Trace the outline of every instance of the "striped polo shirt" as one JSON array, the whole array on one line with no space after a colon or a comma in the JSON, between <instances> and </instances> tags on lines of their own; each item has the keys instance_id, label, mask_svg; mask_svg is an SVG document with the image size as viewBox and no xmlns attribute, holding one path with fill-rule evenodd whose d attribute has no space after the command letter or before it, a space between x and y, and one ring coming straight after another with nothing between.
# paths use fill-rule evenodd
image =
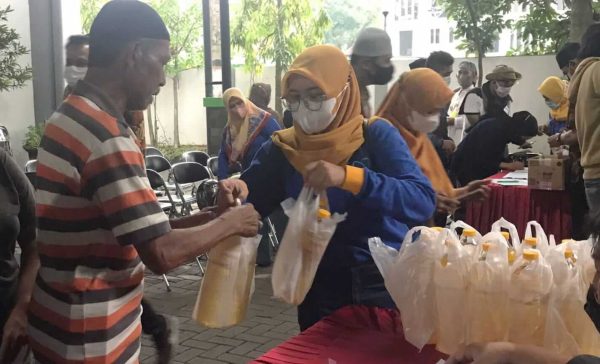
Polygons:
<instances>
[{"instance_id":1,"label":"striped polo shirt","mask_svg":"<svg viewBox=\"0 0 600 364\"><path fill-rule=\"evenodd\" d=\"M141 329L140 322L144 267L133 244L147 242L168 233L170 229L168 218L162 211L146 177L144 159L133 134L121 115L115 112L109 98L93 85L80 81L75 89L48 121L39 151L37 173L37 213L39 217L38 245L41 264L30 306L29 325L30 345L38 362L84 363L134 363L138 361Z\"/></svg>"}]
</instances>

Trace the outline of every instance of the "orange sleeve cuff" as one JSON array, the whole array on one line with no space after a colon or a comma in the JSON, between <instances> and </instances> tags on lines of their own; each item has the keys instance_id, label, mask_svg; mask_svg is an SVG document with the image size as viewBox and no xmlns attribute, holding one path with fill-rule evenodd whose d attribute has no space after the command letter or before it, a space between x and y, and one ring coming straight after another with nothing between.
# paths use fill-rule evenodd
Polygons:
<instances>
[{"instance_id":1,"label":"orange sleeve cuff","mask_svg":"<svg viewBox=\"0 0 600 364\"><path fill-rule=\"evenodd\" d=\"M365 176L364 169L362 168L347 165L345 168L346 170L346 176L341 188L352 193L356 195L361 191L364 183Z\"/></svg>"}]
</instances>

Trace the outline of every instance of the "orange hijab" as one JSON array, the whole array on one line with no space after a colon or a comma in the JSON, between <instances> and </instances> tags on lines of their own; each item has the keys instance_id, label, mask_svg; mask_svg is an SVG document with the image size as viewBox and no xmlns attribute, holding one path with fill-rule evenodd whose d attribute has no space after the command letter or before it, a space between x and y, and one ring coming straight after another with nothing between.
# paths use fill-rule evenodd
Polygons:
<instances>
[{"instance_id":1,"label":"orange hijab","mask_svg":"<svg viewBox=\"0 0 600 364\"><path fill-rule=\"evenodd\" d=\"M311 135L305 134L301 128L296 126L294 121L294 127L276 132L272 137L274 144L278 146L297 171L303 173L306 165L315 161L324 160L337 165L345 165L357 149L364 143L363 130L363 120L358 82L352 68L343 52L334 46L326 45L319 45L304 50L294 61L282 81L282 96L286 96L289 90L289 81L292 76L303 76L315 83L324 93L329 98L337 97L348 84L347 88L338 99L334 110L338 110L331 124L323 133Z\"/></svg>"},{"instance_id":2,"label":"orange hijab","mask_svg":"<svg viewBox=\"0 0 600 364\"><path fill-rule=\"evenodd\" d=\"M426 68L419 68L402 74L399 80L392 87L378 110L377 115L388 120L396 126L407 143L412 154L425 175L429 178L436 192L444 194L452 198L455 194L453 186L434 147L425 133L412 130L408 120L412 110L425 114L429 113L434 109L444 108L451 100L453 93L448 87L440 75L434 71Z\"/></svg>"}]
</instances>

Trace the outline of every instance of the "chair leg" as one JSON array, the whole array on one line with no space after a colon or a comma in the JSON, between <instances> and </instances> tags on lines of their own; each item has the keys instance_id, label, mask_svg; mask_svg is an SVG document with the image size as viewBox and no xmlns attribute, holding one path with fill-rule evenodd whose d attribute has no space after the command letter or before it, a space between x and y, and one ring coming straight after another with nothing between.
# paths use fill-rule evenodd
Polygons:
<instances>
[{"instance_id":1,"label":"chair leg","mask_svg":"<svg viewBox=\"0 0 600 364\"><path fill-rule=\"evenodd\" d=\"M201 272L201 275L204 276L205 272L205 270L201 263L200 259L199 258L201 257L196 257L196 259L197 265L198 265Z\"/></svg>"},{"instance_id":2,"label":"chair leg","mask_svg":"<svg viewBox=\"0 0 600 364\"><path fill-rule=\"evenodd\" d=\"M164 273L162 276L168 292L171 292L170 284L168 280L166 275Z\"/></svg>"},{"instance_id":3,"label":"chair leg","mask_svg":"<svg viewBox=\"0 0 600 364\"><path fill-rule=\"evenodd\" d=\"M270 219L271 218L267 218L265 219L268 225L269 234L269 238L274 250L277 250L279 243L275 228Z\"/></svg>"}]
</instances>

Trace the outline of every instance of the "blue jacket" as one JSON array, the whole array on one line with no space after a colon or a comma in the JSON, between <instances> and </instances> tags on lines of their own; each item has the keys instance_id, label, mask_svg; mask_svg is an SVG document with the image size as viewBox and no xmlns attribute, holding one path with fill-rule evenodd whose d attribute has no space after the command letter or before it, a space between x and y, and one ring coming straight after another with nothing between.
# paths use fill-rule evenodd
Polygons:
<instances>
[{"instance_id":1,"label":"blue jacket","mask_svg":"<svg viewBox=\"0 0 600 364\"><path fill-rule=\"evenodd\" d=\"M256 154L262 145L264 143L269 140L274 132L281 129L279 124L274 117L270 116L266 124L248 148L241 161L242 171L247 169L250 165ZM218 171L218 176L219 180L227 178L231 175L229 168L229 160L226 153L225 138L225 132L222 140L221 149L219 154Z\"/></svg>"},{"instance_id":2,"label":"blue jacket","mask_svg":"<svg viewBox=\"0 0 600 364\"><path fill-rule=\"evenodd\" d=\"M379 237L388 245L398 250L409 228L426 223L433 215L435 207L435 193L428 179L424 176L397 129L384 120L377 120L365 129L365 144L354 153L349 162L350 165L365 168L365 178L361 191L356 195L339 188L330 188L327 192L331 212L348 213L346 220L339 224L322 260L321 266L346 268L373 261L368 246L368 238ZM258 212L263 216L268 216L281 202L290 197L297 198L303 186L303 178L290 164L279 147L268 141L259 151L249 169L244 172L241 178L247 183L250 191L248 202L253 203Z\"/></svg>"}]
</instances>

